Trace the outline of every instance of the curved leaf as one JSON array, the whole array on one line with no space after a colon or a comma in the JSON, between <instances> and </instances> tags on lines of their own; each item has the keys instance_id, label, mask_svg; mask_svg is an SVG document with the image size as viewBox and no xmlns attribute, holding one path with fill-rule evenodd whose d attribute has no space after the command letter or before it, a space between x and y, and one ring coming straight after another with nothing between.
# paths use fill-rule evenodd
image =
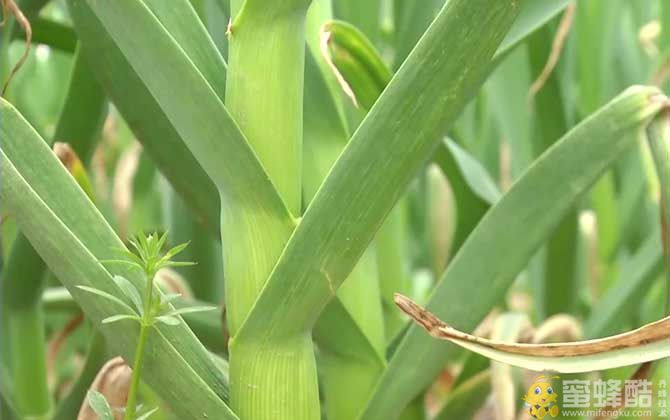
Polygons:
<instances>
[{"instance_id":1,"label":"curved leaf","mask_svg":"<svg viewBox=\"0 0 670 420\"><path fill-rule=\"evenodd\" d=\"M619 156L639 138L645 125L664 105L665 99L655 87L633 87L621 94L606 106L576 127L543 154L487 213L453 258L435 289L428 304L428 309L461 330L473 329L498 302L499 298L572 206ZM437 341L431 340L416 326L412 326L398 347L365 412L364 419L383 419L406 404L438 374L453 352L453 348ZM413 369L402 369L410 363Z\"/></svg>"},{"instance_id":2,"label":"curved leaf","mask_svg":"<svg viewBox=\"0 0 670 420\"><path fill-rule=\"evenodd\" d=\"M486 339L459 331L449 326L432 314L402 295L396 295L396 304L418 324L432 336L439 339L448 340L462 347L499 362L536 371L552 371L564 373L591 372L638 364L670 357L670 317L646 325L633 331L606 338L577 342L542 344L514 344Z\"/></svg>"},{"instance_id":3,"label":"curved leaf","mask_svg":"<svg viewBox=\"0 0 670 420\"><path fill-rule=\"evenodd\" d=\"M97 323L107 317L117 315L119 306L104 299L94 298L77 289L78 285L99 289L121 300L122 293L112 279L112 275L122 275L138 287L143 286L143 277L136 271L117 266L107 271L98 261L114 256L113 249L124 246L102 216L52 153L46 144L10 104L0 99L0 137L4 140L0 154L0 199L15 216L22 231L52 271L68 288L88 316ZM213 418L236 419L224 402L227 395L225 380L213 363L208 353L186 325L178 327L157 328L156 334L151 334L148 345L152 350L145 362L143 379L166 401L181 401L172 407L180 417L193 418L206 414ZM111 348L126 358L132 360L138 326L130 323L114 323L101 328ZM179 396L192 395L187 402Z\"/></svg>"}]
</instances>

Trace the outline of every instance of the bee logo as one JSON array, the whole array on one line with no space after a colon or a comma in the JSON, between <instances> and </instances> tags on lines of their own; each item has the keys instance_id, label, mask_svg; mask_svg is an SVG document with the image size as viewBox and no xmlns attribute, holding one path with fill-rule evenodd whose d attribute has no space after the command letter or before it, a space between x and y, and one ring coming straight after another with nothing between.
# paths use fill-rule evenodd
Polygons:
<instances>
[{"instance_id":1,"label":"bee logo","mask_svg":"<svg viewBox=\"0 0 670 420\"><path fill-rule=\"evenodd\" d=\"M554 418L558 415L560 409L557 403L558 394L554 390L552 386L551 380L559 378L558 376L548 377L540 374L534 381L523 398L531 416L536 419L543 419L548 415Z\"/></svg>"}]
</instances>

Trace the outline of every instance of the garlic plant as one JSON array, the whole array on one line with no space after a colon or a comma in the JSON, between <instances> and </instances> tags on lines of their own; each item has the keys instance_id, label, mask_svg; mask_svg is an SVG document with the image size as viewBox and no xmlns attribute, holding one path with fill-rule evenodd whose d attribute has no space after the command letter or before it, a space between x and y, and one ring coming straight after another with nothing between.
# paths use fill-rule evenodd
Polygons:
<instances>
[{"instance_id":1,"label":"garlic plant","mask_svg":"<svg viewBox=\"0 0 670 420\"><path fill-rule=\"evenodd\" d=\"M580 0L427 0L1 0L0 80L9 82L0 102L0 302L0 414L2 418L73 419L84 401L102 418L313 420L459 419L485 415L488 395L500 417L518 415L522 401L516 390L529 386L513 367L580 373L591 370L601 378L639 376L658 382L670 375L667 318L670 299L668 99L665 94L670 48L670 9L668 1ZM133 371L126 408L112 407L102 394L88 388L105 361L120 355ZM556 316L563 316L592 343L533 343L533 328ZM508 335L498 330L510 319L531 329ZM156 283L160 268L175 268L164 291ZM198 266L171 261L178 252ZM162 232L131 238L127 232Z\"/></svg>"}]
</instances>

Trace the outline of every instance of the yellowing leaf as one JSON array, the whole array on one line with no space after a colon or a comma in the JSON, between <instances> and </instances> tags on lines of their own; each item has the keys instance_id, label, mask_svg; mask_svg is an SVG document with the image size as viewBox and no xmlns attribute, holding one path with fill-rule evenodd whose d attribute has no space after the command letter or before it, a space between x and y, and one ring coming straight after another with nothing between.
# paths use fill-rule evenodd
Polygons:
<instances>
[{"instance_id":1,"label":"yellowing leaf","mask_svg":"<svg viewBox=\"0 0 670 420\"><path fill-rule=\"evenodd\" d=\"M435 338L449 341L462 347L496 361L536 371L553 371L567 373L599 371L618 367L638 364L654 360L670 357L670 316L632 331L601 339L564 343L540 344L512 344L490 340L459 331L451 327L406 297L398 294L395 297L396 304L417 323Z\"/></svg>"}]
</instances>

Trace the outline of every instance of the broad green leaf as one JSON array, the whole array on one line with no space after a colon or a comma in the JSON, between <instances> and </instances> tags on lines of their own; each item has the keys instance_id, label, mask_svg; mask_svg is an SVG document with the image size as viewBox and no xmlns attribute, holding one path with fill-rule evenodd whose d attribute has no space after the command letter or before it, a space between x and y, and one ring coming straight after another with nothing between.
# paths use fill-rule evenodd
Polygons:
<instances>
[{"instance_id":1,"label":"broad green leaf","mask_svg":"<svg viewBox=\"0 0 670 420\"><path fill-rule=\"evenodd\" d=\"M564 9L569 4L571 0L543 0L541 1L532 1L523 3L522 11L511 28L506 37L501 44L496 54L496 58L500 58L530 34L549 21Z\"/></svg>"},{"instance_id":2,"label":"broad green leaf","mask_svg":"<svg viewBox=\"0 0 670 420\"><path fill-rule=\"evenodd\" d=\"M255 306L237 337L240 341L256 337L260 331L271 336L309 329L337 288L348 275L402 192L434 148L441 135L458 114L485 75L491 57L518 12L519 3L512 1L497 2L456 0L448 2L428 32L391 82L361 125L321 186L291 238ZM288 297L311 303L308 310L294 308L287 302ZM446 48L445 43L449 43L449 58L441 53ZM473 30L483 26L488 30Z\"/></svg>"},{"instance_id":3,"label":"broad green leaf","mask_svg":"<svg viewBox=\"0 0 670 420\"><path fill-rule=\"evenodd\" d=\"M235 339L234 345L242 351L261 337L267 339L299 335L310 329L339 286L349 274L400 195L432 151L441 135L455 118L487 72L488 63L518 11L517 2L450 1L412 55L389 85L352 138L316 194L273 271L254 307ZM451 41L449 59L442 52ZM299 307L291 304L287 299L305 303ZM480 27L484 21L487 31L473 30Z\"/></svg>"},{"instance_id":4,"label":"broad green leaf","mask_svg":"<svg viewBox=\"0 0 670 420\"><path fill-rule=\"evenodd\" d=\"M38 303L44 283L46 266L37 253L23 235L19 235L12 245L12 250L2 277L3 317L3 327L7 332L7 336L3 343L10 343L14 349L10 351L2 350L3 356L13 358L11 365L16 378L14 382L20 410L24 416L39 416L51 412L52 400L48 390L47 375L44 355L46 342L43 309ZM74 150L68 148L70 156L62 161L69 170L76 174L79 185L86 191L87 187L81 164L76 156L78 152L85 155L97 143L102 121L106 113L106 101L85 62L79 55L75 53L67 86L66 97L55 128L54 138L67 139L77 139L72 141ZM63 146L55 143L54 150L62 150Z\"/></svg>"},{"instance_id":5,"label":"broad green leaf","mask_svg":"<svg viewBox=\"0 0 670 420\"><path fill-rule=\"evenodd\" d=\"M144 307L140 293L130 281L121 276L117 275L113 277L114 282L118 285L121 290L131 301L135 306L137 312L141 315L143 315Z\"/></svg>"},{"instance_id":6,"label":"broad green leaf","mask_svg":"<svg viewBox=\"0 0 670 420\"><path fill-rule=\"evenodd\" d=\"M359 409L384 367L384 335L385 331L382 310L379 300L379 279L374 250L380 244L375 244L359 262L337 293L337 297L327 306L314 327L313 336L319 350L318 367L322 384L322 396L326 415L335 420L352 418ZM311 5L307 23L308 53L306 57L305 79L303 201L308 204L349 140L348 130L341 115L339 95L340 87L334 79L333 73L322 52L319 37L324 37L323 23L331 21L330 1L318 0Z\"/></svg>"},{"instance_id":7,"label":"broad green leaf","mask_svg":"<svg viewBox=\"0 0 670 420\"><path fill-rule=\"evenodd\" d=\"M366 110L372 106L391 79L391 75L378 53L364 35L346 23L334 21L327 21L320 30L323 42L321 56L329 62L328 70L337 75L340 87ZM467 235L488 208L489 204L497 200L500 194L492 181L480 164L451 141L447 147L441 144L434 158L440 165L451 184L457 200L459 222L453 249L458 248ZM395 321L397 314L393 300L393 293L407 288L400 249L402 242L401 209L395 209L379 231L376 245L383 298L388 307L386 316L387 326L387 338L392 339L395 333L402 325L402 321ZM307 148L315 147L310 144L311 138L307 137ZM312 151L312 161L318 161L314 156L320 155ZM320 148L327 152L331 146ZM326 170L330 168L331 162L327 162Z\"/></svg>"},{"instance_id":8,"label":"broad green leaf","mask_svg":"<svg viewBox=\"0 0 670 420\"><path fill-rule=\"evenodd\" d=\"M100 420L114 420L114 415L112 409L108 403L104 395L99 392L95 390L90 390L87 395L86 399L88 403L93 410L99 417Z\"/></svg>"},{"instance_id":9,"label":"broad green leaf","mask_svg":"<svg viewBox=\"0 0 670 420\"><path fill-rule=\"evenodd\" d=\"M166 2L162 0L142 0L160 22L165 29L188 57L192 64L197 68L220 99L223 101L225 97L226 71L226 65L223 58L218 52L214 43L196 14L194 9L189 1L178 1Z\"/></svg>"},{"instance_id":10,"label":"broad green leaf","mask_svg":"<svg viewBox=\"0 0 670 420\"><path fill-rule=\"evenodd\" d=\"M542 284L534 287L533 294L536 300L539 316L543 318L560 312L575 313L578 301L578 265L577 261L578 241L577 210L568 213L547 242L546 251L541 255L544 270L540 277ZM533 109L534 113L531 142L533 146L533 157L538 156L559 139L568 131L569 123L568 112L559 78L559 69L554 69L539 92L533 96ZM554 44L554 30L548 25L539 30L528 39L528 59L534 77L538 77L543 71ZM549 114L552 118L545 118Z\"/></svg>"},{"instance_id":11,"label":"broad green leaf","mask_svg":"<svg viewBox=\"0 0 670 420\"><path fill-rule=\"evenodd\" d=\"M359 409L384 367L384 323L379 296L379 275L374 253L375 244L362 258L337 293L337 297L327 306L314 327L313 336L319 350L318 366L322 381L322 395L325 401L325 410L327 417L335 419L350 419ZM308 53L305 72L304 163L303 190L305 203L309 203L323 180L349 140L347 128L338 108L340 86L334 81L333 72L326 60L320 42L324 41L323 23L331 22L330 1L319 0L311 6L307 26Z\"/></svg>"},{"instance_id":12,"label":"broad green leaf","mask_svg":"<svg viewBox=\"0 0 670 420\"><path fill-rule=\"evenodd\" d=\"M409 54L432 21L444 2L441 0L431 0L423 2L410 2L403 0L393 0L393 14L395 31L393 39L395 48L394 68L399 67Z\"/></svg>"},{"instance_id":13,"label":"broad green leaf","mask_svg":"<svg viewBox=\"0 0 670 420\"><path fill-rule=\"evenodd\" d=\"M71 53L75 51L77 43L77 38L76 34L72 28L59 22L41 17L37 17L31 20L32 34L32 39L33 43L47 45L53 49L60 50ZM15 30L13 36L16 39L24 39L25 35L18 30Z\"/></svg>"},{"instance_id":14,"label":"broad green leaf","mask_svg":"<svg viewBox=\"0 0 670 420\"><path fill-rule=\"evenodd\" d=\"M398 50L396 61L398 65L404 60L432 20L440 1L430 1L426 3L412 2L401 0L395 0L396 49ZM523 2L521 13L515 21L507 35L496 52L496 59L501 59L530 34L549 21L564 9L572 0L544 0L542 1L531 1Z\"/></svg>"},{"instance_id":15,"label":"broad green leaf","mask_svg":"<svg viewBox=\"0 0 670 420\"><path fill-rule=\"evenodd\" d=\"M438 147L433 157L433 161L438 165L448 180L456 201L457 224L451 247L452 253L457 251L470 233L489 208L499 199L501 194L491 177L481 163L450 139L445 139Z\"/></svg>"},{"instance_id":16,"label":"broad green leaf","mask_svg":"<svg viewBox=\"0 0 670 420\"><path fill-rule=\"evenodd\" d=\"M54 156L44 142L11 105L0 99L0 134L3 140L3 147L0 153L1 186L0 199L14 215L21 229L52 271L74 294L87 316L96 323L107 317L119 314L119 304L78 291L76 285L98 289L119 299L123 295L112 279L112 275L122 275L138 287L143 287L143 277L136 271L117 266L105 269L98 261L114 256L112 249L122 247L122 243L90 201ZM236 419L235 415L228 409L223 400L227 393L224 379L212 362L207 352L184 323L180 327L158 328L149 338L150 357L145 359L143 378L165 401L181 401L172 408L182 417L189 418L206 414L212 417ZM102 329L112 350L132 361L138 327L130 323L113 323ZM179 397L187 394L192 395L187 402Z\"/></svg>"},{"instance_id":17,"label":"broad green leaf","mask_svg":"<svg viewBox=\"0 0 670 420\"><path fill-rule=\"evenodd\" d=\"M236 294L228 306L228 319L233 333L246 312L243 308L251 307L268 274L271 270L294 226L294 222L258 159L212 87L192 60L168 33L148 7L141 0L131 0L123 3L86 0L71 0L69 4L76 26L98 31L97 38L105 35L109 49L123 55L127 61L125 68L129 66L133 69L131 76L138 84L134 87L156 100L149 108L161 112L163 120L178 133L221 192L223 236L236 237L236 241L224 241L224 255L238 255L227 259L224 270L233 274L241 282L230 292ZM250 265L245 257L252 254L264 256ZM253 226L253 230L262 240L246 233L246 226ZM171 156L189 155L186 150ZM245 229L245 234L236 234L237 229ZM133 104L134 109L140 109L141 105ZM104 35L98 32L104 28Z\"/></svg>"},{"instance_id":18,"label":"broad green leaf","mask_svg":"<svg viewBox=\"0 0 670 420\"><path fill-rule=\"evenodd\" d=\"M333 2L335 18L343 20L360 29L370 39L377 44L380 40L382 29L382 18L383 0L371 0L363 2L355 0L336 0Z\"/></svg>"},{"instance_id":19,"label":"broad green leaf","mask_svg":"<svg viewBox=\"0 0 670 420\"><path fill-rule=\"evenodd\" d=\"M103 324L108 324L124 320L134 320L139 322L141 320L138 316L134 315L116 315L109 317L105 318L100 322Z\"/></svg>"},{"instance_id":20,"label":"broad green leaf","mask_svg":"<svg viewBox=\"0 0 670 420\"><path fill-rule=\"evenodd\" d=\"M82 50L96 76L110 98L154 162L194 212L199 220L205 224L212 235L219 236L219 201L217 189L188 149L181 134L174 128L166 114L131 65L128 59L82 0L69 2L70 13L75 24L75 28L82 42ZM189 15L183 13L183 1L175 1L170 4L181 9L184 20ZM221 73L225 74L225 67Z\"/></svg>"},{"instance_id":21,"label":"broad green leaf","mask_svg":"<svg viewBox=\"0 0 670 420\"><path fill-rule=\"evenodd\" d=\"M471 335L454 329L404 296L396 295L396 304L433 337L443 340L448 340L464 348L499 362L535 371L552 371L562 373L591 372L644 363L670 357L670 317L646 325L636 330L606 338L577 342L542 344L517 344L491 340Z\"/></svg>"},{"instance_id":22,"label":"broad green leaf","mask_svg":"<svg viewBox=\"0 0 670 420\"><path fill-rule=\"evenodd\" d=\"M662 108L663 99L656 88L634 87L627 90L602 109L567 134L555 145L544 153L487 213L452 260L433 292L427 307L433 313L461 330L473 329L498 301L541 244L546 240L565 214L609 166L629 147L635 143L649 119ZM366 410L364 419L382 419L408 402L437 375L453 352L453 348L431 339L416 326L412 326L397 349ZM404 369L411 363L412 369ZM533 229L528 228L532 220Z\"/></svg>"}]
</instances>

